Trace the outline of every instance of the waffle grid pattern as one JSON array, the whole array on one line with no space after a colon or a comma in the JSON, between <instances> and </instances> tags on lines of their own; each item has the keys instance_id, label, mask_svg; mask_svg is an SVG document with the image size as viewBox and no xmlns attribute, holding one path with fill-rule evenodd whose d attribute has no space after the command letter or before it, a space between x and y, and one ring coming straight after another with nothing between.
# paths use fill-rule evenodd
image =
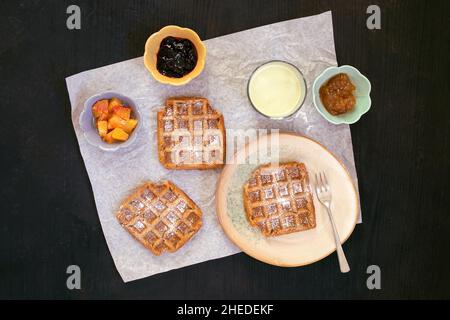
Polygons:
<instances>
[{"instance_id":1,"label":"waffle grid pattern","mask_svg":"<svg viewBox=\"0 0 450 320\"><path fill-rule=\"evenodd\" d=\"M177 250L185 244L200 228L202 224L202 212L196 205L187 195L171 182L166 181L159 184L149 182L140 187L124 201L116 215L120 223L128 232L156 255L160 255L163 251L173 252Z\"/></svg>"},{"instance_id":2,"label":"waffle grid pattern","mask_svg":"<svg viewBox=\"0 0 450 320\"><path fill-rule=\"evenodd\" d=\"M164 108L158 112L158 145L160 162L168 169L207 169L219 167L223 165L225 156L225 132L223 116L209 105L208 100L204 98L173 98L167 100Z\"/></svg>"},{"instance_id":3,"label":"waffle grid pattern","mask_svg":"<svg viewBox=\"0 0 450 320\"><path fill-rule=\"evenodd\" d=\"M258 227L265 236L273 236L311 229L316 226L314 207L307 171L303 163L290 162L273 166L270 164L261 166L253 172L251 177L244 186L244 201L247 218L252 226Z\"/></svg>"}]
</instances>

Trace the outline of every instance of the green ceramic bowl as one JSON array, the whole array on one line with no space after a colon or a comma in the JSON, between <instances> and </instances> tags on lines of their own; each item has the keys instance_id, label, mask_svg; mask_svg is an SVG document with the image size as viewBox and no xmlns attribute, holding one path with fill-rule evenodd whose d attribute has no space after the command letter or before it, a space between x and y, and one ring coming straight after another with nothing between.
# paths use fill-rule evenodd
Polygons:
<instances>
[{"instance_id":1,"label":"green ceramic bowl","mask_svg":"<svg viewBox=\"0 0 450 320\"><path fill-rule=\"evenodd\" d=\"M371 82L355 68L348 65L344 65L339 67L330 67L324 70L315 80L312 87L313 95L313 101L315 106L318 111L325 119L334 124L352 124L358 121L362 115L366 113L371 108L371 100L370 96L371 88ZM337 116L331 115L324 107L320 98L319 89L328 79L339 73L346 73L356 88L354 93L356 100L356 104L353 110L344 114Z\"/></svg>"}]
</instances>

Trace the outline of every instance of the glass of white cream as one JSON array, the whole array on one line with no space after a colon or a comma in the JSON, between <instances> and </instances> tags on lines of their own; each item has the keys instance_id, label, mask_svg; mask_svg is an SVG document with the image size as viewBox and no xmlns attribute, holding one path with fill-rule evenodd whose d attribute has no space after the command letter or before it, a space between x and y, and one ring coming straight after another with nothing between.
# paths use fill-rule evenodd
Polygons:
<instances>
[{"instance_id":1,"label":"glass of white cream","mask_svg":"<svg viewBox=\"0 0 450 320\"><path fill-rule=\"evenodd\" d=\"M292 115L299 110L305 100L307 87L306 82L302 74L298 68L291 63L275 60L266 63L258 67L252 74L249 80L247 90L248 96L251 103L255 110L267 117L274 119L285 119Z\"/></svg>"}]
</instances>

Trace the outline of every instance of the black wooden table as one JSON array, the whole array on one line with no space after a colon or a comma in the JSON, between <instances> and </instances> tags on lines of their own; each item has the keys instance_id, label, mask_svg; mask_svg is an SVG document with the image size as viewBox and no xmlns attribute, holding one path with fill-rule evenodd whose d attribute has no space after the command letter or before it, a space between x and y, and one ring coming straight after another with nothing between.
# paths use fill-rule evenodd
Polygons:
<instances>
[{"instance_id":1,"label":"black wooden table","mask_svg":"<svg viewBox=\"0 0 450 320\"><path fill-rule=\"evenodd\" d=\"M449 171L449 29L449 1L342 0L338 1L248 1L244 0L162 1L11 1L0 2L0 129L1 179L0 198L0 298L159 298L163 299L246 298L450 298L450 220L448 187ZM205 39L271 23L320 13L332 9L336 50L339 64L353 64L369 77L373 86L371 111L356 124L351 126L364 223L358 226L344 247L352 269L350 274L340 275L335 255L303 268L284 269L267 265L241 254L192 266L124 284L115 268L100 226L91 189L72 126L65 77L89 69L140 56L147 36L170 23L194 28ZM82 271L81 290L67 290L66 285L66 267L73 264L79 265ZM367 7L375 3L381 7L381 30L370 30L366 27ZM68 30L66 9L71 3L81 7L81 30ZM378 265L381 269L381 290L369 290L366 285L368 265Z\"/></svg>"}]
</instances>

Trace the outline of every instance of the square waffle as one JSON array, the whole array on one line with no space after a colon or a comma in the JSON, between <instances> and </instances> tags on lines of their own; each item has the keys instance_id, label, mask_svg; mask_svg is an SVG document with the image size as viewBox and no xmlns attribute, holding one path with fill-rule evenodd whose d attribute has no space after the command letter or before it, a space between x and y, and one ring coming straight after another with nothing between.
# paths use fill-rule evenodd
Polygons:
<instances>
[{"instance_id":1,"label":"square waffle","mask_svg":"<svg viewBox=\"0 0 450 320\"><path fill-rule=\"evenodd\" d=\"M258 227L265 236L275 236L300 231L308 230L316 226L314 205L309 182L307 170L303 163L291 162L276 165L267 164L259 167L253 172L250 178L245 184L243 193L245 210L247 218L252 226Z\"/></svg>"},{"instance_id":2,"label":"square waffle","mask_svg":"<svg viewBox=\"0 0 450 320\"><path fill-rule=\"evenodd\" d=\"M202 226L202 213L198 206L180 189L176 185L169 181L165 181L157 184L148 182L140 187L123 202L116 216L122 226L135 238L140 242L154 254L159 256L163 251L174 252L184 245Z\"/></svg>"},{"instance_id":3,"label":"square waffle","mask_svg":"<svg viewBox=\"0 0 450 320\"><path fill-rule=\"evenodd\" d=\"M224 163L225 155L225 129L223 116L217 111L210 106L208 100L204 98L187 97L183 98L171 98L166 101L165 107L160 110L157 115L158 127L158 149L160 162L168 169L209 169L221 167Z\"/></svg>"}]
</instances>

